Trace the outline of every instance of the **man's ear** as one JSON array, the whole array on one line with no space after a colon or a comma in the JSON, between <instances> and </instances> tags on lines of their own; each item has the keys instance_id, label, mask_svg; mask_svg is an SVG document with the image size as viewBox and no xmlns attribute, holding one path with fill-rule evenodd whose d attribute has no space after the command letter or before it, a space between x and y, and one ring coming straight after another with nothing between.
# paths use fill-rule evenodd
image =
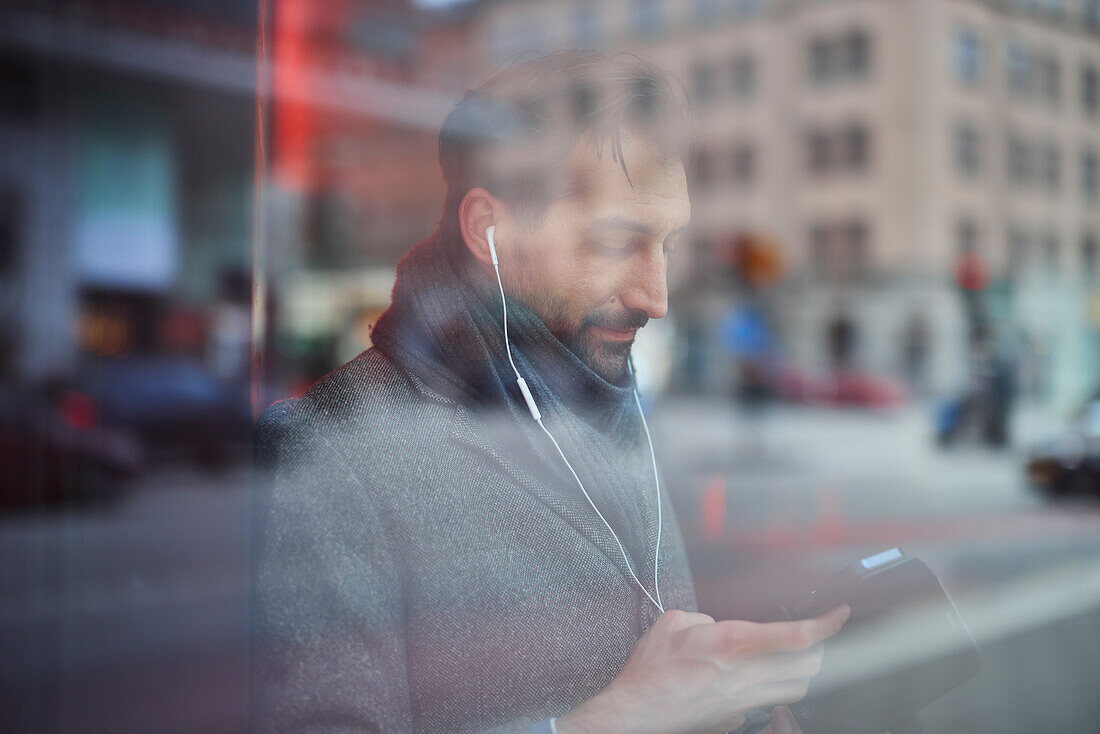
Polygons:
<instances>
[{"instance_id":1,"label":"man's ear","mask_svg":"<svg viewBox=\"0 0 1100 734\"><path fill-rule=\"evenodd\" d=\"M494 241L499 243L502 220L506 218L506 205L483 188L475 188L467 192L460 202L458 209L458 219L461 235L466 247L477 260L486 265L491 265L492 261L486 231L489 226L496 226Z\"/></svg>"}]
</instances>

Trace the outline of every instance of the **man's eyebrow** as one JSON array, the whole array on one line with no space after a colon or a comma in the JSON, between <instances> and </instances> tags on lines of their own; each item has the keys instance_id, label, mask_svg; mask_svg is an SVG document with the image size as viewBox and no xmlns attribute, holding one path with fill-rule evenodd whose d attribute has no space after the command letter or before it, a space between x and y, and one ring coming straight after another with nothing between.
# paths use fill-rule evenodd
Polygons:
<instances>
[{"instance_id":1,"label":"man's eyebrow","mask_svg":"<svg viewBox=\"0 0 1100 734\"><path fill-rule=\"evenodd\" d=\"M655 236L655 231L651 226L639 221L620 216L614 216L596 219L589 225L589 229L613 229L624 230L634 232L648 236ZM680 234L687 229L688 224L684 224L671 232L670 236Z\"/></svg>"}]
</instances>

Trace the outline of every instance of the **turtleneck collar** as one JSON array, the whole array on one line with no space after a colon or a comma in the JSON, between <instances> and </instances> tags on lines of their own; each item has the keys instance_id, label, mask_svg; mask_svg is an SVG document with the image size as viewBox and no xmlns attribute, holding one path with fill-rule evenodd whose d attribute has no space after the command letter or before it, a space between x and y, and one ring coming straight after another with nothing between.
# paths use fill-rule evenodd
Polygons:
<instances>
[{"instance_id":1,"label":"turtleneck collar","mask_svg":"<svg viewBox=\"0 0 1100 734\"><path fill-rule=\"evenodd\" d=\"M375 345L408 370L445 393L460 393L462 398L486 407L519 395L504 345L500 292L494 275L482 269L462 244L436 233L415 247L398 265L392 305L377 323L372 336ZM637 417L633 394L633 378L628 374L618 383L607 380L592 369L551 333L543 321L525 305L508 297L508 321L513 357L540 404L552 398L608 436L633 442L636 437Z\"/></svg>"}]
</instances>

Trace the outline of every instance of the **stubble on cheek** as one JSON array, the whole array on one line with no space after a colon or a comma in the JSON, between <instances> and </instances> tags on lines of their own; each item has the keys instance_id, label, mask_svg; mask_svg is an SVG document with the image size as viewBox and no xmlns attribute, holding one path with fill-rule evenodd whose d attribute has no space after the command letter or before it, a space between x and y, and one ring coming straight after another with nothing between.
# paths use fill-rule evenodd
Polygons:
<instances>
[{"instance_id":1,"label":"stubble on cheek","mask_svg":"<svg viewBox=\"0 0 1100 734\"><path fill-rule=\"evenodd\" d=\"M620 381L625 374L633 341L623 342L601 339L592 327L599 325L615 328L639 328L649 320L642 314L635 312L624 314L605 307L586 312L570 310L567 296L538 280L534 269L538 267L522 248L518 248L513 278L505 278L505 289L529 308L541 319L551 333L582 362L607 381Z\"/></svg>"},{"instance_id":2,"label":"stubble on cheek","mask_svg":"<svg viewBox=\"0 0 1100 734\"><path fill-rule=\"evenodd\" d=\"M628 359L633 343L633 339L628 342L613 342L597 338L591 326L583 326L577 335L572 345L566 344L576 356L604 379L614 382L619 381L626 373Z\"/></svg>"},{"instance_id":3,"label":"stubble on cheek","mask_svg":"<svg viewBox=\"0 0 1100 734\"><path fill-rule=\"evenodd\" d=\"M629 342L613 342L599 338L592 327L600 323L601 315L598 311L585 314L575 314L568 311L565 298L544 287L535 286L525 278L515 284L511 292L541 319L551 333L556 338L582 362L602 377L610 381L618 381L624 375L633 340Z\"/></svg>"}]
</instances>

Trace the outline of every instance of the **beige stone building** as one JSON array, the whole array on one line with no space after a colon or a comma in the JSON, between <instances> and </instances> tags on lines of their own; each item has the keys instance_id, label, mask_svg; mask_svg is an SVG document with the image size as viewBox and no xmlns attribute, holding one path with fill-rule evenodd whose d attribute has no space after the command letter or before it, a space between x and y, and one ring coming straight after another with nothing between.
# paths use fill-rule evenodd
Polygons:
<instances>
[{"instance_id":1,"label":"beige stone building","mask_svg":"<svg viewBox=\"0 0 1100 734\"><path fill-rule=\"evenodd\" d=\"M1020 342L1025 382L1038 393L1068 403L1096 386L1097 325L1089 321L1089 299L1100 272L1100 0L538 0L495 0L482 4L476 23L489 68L522 53L574 46L635 52L662 65L684 81L697 105L704 131L693 172L694 264L681 258L675 278L681 303L712 332L730 305L743 298L729 282L711 282L715 245L743 232L764 235L778 244L787 267L783 281L765 294L790 363L807 371L828 367L830 325L845 319L853 328L851 363L876 373L903 374L915 331L928 335L924 383L934 390L956 390L966 381L968 320L953 276L960 254L975 250L987 267L990 283L985 300L1001 343ZM706 364L721 363L719 340L708 339ZM720 369L710 369L703 380L716 387L725 379Z\"/></svg>"}]
</instances>

